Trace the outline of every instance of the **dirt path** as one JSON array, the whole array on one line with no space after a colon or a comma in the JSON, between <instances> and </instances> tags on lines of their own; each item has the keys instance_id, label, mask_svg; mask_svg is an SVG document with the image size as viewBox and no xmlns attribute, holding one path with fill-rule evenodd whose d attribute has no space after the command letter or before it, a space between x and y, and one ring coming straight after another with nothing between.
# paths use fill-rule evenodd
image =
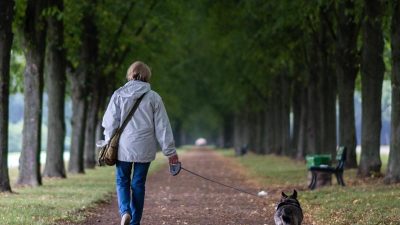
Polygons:
<instances>
[{"instance_id":1,"label":"dirt path","mask_svg":"<svg viewBox=\"0 0 400 225\"><path fill-rule=\"evenodd\" d=\"M180 224L195 225L255 225L274 224L273 219L274 207L279 195L277 191L268 190L269 196L262 201L251 196L239 193L233 190L207 182L184 171L176 177L170 176L166 168L149 177L147 182L145 207L143 216L142 225L176 225ZM210 150L204 149L197 149L186 154L181 160L183 164L186 168L197 172L203 175L217 180L224 183L234 185L256 194L259 190L254 182L250 182L240 166L231 160L225 158ZM102 225L119 224L120 219L116 200L114 196L110 204L104 204L95 212L91 212L87 220L84 224L91 224Z\"/></svg>"}]
</instances>

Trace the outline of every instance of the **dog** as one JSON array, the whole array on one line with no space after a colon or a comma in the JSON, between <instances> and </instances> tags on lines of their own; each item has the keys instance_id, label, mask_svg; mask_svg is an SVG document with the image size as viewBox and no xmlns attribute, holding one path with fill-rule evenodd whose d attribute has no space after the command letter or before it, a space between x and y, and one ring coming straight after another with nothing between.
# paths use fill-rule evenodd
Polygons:
<instances>
[{"instance_id":1,"label":"dog","mask_svg":"<svg viewBox=\"0 0 400 225\"><path fill-rule=\"evenodd\" d=\"M297 192L298 191L294 190L293 194L289 196L282 192L282 196L280 201L277 205L276 207L276 211L274 216L275 224L278 225L301 225L301 224L303 220L303 214L302 209L298 200L297 199Z\"/></svg>"}]
</instances>

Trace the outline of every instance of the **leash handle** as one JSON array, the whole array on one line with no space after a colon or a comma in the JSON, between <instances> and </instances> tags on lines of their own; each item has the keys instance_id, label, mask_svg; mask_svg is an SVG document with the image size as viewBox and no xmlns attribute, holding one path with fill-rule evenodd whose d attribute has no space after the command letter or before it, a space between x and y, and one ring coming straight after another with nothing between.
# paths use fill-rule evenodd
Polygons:
<instances>
[{"instance_id":1,"label":"leash handle","mask_svg":"<svg viewBox=\"0 0 400 225\"><path fill-rule=\"evenodd\" d=\"M170 164L169 171L170 169L170 173L173 177L174 176L178 175L181 170L182 166L181 168L181 163L179 162L175 164Z\"/></svg>"}]
</instances>

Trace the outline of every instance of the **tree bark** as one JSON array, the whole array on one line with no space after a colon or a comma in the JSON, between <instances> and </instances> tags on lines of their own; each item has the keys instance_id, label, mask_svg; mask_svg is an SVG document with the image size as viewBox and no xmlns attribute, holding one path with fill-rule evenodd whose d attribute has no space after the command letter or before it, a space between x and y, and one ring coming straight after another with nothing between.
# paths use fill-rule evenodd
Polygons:
<instances>
[{"instance_id":1,"label":"tree bark","mask_svg":"<svg viewBox=\"0 0 400 225\"><path fill-rule=\"evenodd\" d=\"M99 118L98 117L98 113L100 104L99 97L99 91L98 87L96 87L92 89L92 97L90 103L88 106L86 124L85 138L84 153L84 160L85 168L94 168L96 165L96 149L95 145L96 139L95 141L96 133L96 126L98 122Z\"/></svg>"},{"instance_id":2,"label":"tree bark","mask_svg":"<svg viewBox=\"0 0 400 225\"><path fill-rule=\"evenodd\" d=\"M272 154L277 152L276 148L277 148L277 131L275 126L277 118L276 117L276 112L275 114L276 109L275 105L277 102L271 100L273 100L275 96L271 95L268 99L268 104L265 110L265 118L264 122L265 126L264 131L265 139L264 137L265 143L265 153L268 154Z\"/></svg>"},{"instance_id":3,"label":"tree bark","mask_svg":"<svg viewBox=\"0 0 400 225\"><path fill-rule=\"evenodd\" d=\"M307 138L307 130L308 124L307 126L308 120L308 93L307 88L303 87L300 94L301 98L301 110L300 119L298 140L296 158L302 160L307 152L306 149L308 139Z\"/></svg>"},{"instance_id":4,"label":"tree bark","mask_svg":"<svg viewBox=\"0 0 400 225\"><path fill-rule=\"evenodd\" d=\"M234 137L235 135L234 145L235 149L239 149L246 145L248 145L248 138L249 132L248 119L247 112L240 112L235 115L234 126Z\"/></svg>"},{"instance_id":5,"label":"tree bark","mask_svg":"<svg viewBox=\"0 0 400 225\"><path fill-rule=\"evenodd\" d=\"M182 146L183 145L189 144L188 141L188 139L186 131L182 128L181 129L180 135L181 133L180 137Z\"/></svg>"},{"instance_id":6,"label":"tree bark","mask_svg":"<svg viewBox=\"0 0 400 225\"><path fill-rule=\"evenodd\" d=\"M291 101L293 116L293 123L291 131L291 144L290 148L292 149L290 157L295 157L297 153L297 147L299 139L300 128L301 114L301 83L297 80L293 82L293 84L291 97Z\"/></svg>"},{"instance_id":7,"label":"tree bark","mask_svg":"<svg viewBox=\"0 0 400 225\"><path fill-rule=\"evenodd\" d=\"M176 147L182 146L181 138L181 134L180 133L182 129L181 127L182 125L180 120L178 119L172 119L171 117L171 121L173 121L173 128L172 126L175 142Z\"/></svg>"},{"instance_id":8,"label":"tree bark","mask_svg":"<svg viewBox=\"0 0 400 225\"><path fill-rule=\"evenodd\" d=\"M0 110L0 192L11 192L11 188L10 184L8 166L8 136L9 100L10 66L10 58L12 43L13 41L12 24L14 13L13 6L14 8L14 0L2 0L0 3L0 101L1 105Z\"/></svg>"},{"instance_id":9,"label":"tree bark","mask_svg":"<svg viewBox=\"0 0 400 225\"><path fill-rule=\"evenodd\" d=\"M283 146L283 129L282 125L283 117L283 99L281 95L282 87L281 88L282 83L281 74L274 76L272 81L274 85L272 90L272 94L269 100L269 105L268 105L270 112L269 125L271 126L269 130L270 142L269 140L271 152L278 155L282 154Z\"/></svg>"},{"instance_id":10,"label":"tree bark","mask_svg":"<svg viewBox=\"0 0 400 225\"><path fill-rule=\"evenodd\" d=\"M281 130L281 153L286 156L290 156L291 154L290 143L290 80L287 74L283 73L280 77L281 85L280 84L281 92L281 126L280 124Z\"/></svg>"},{"instance_id":11,"label":"tree bark","mask_svg":"<svg viewBox=\"0 0 400 225\"><path fill-rule=\"evenodd\" d=\"M71 153L68 170L73 173L84 173L84 148L86 137L85 135L86 131L86 122L88 102L88 83L95 84L94 79L100 79L97 74L96 64L98 55L98 49L97 28L94 22L94 12L86 13L82 19L83 27L81 58L81 62L76 73L71 77L73 89L72 97L73 107L72 129L71 146ZM93 143L89 143L88 148L91 148L89 154L91 159L94 151L92 147L94 144L94 127L93 121L89 121L91 125L90 130L90 139Z\"/></svg>"},{"instance_id":12,"label":"tree bark","mask_svg":"<svg viewBox=\"0 0 400 225\"><path fill-rule=\"evenodd\" d=\"M70 157L68 168L68 171L72 173L84 173L84 142L85 138L86 116L87 107L86 96L86 88L85 84L86 80L86 77L83 73L82 75L71 75L72 97L72 106L73 110L72 121L72 132L71 136Z\"/></svg>"},{"instance_id":13,"label":"tree bark","mask_svg":"<svg viewBox=\"0 0 400 225\"><path fill-rule=\"evenodd\" d=\"M383 2L380 0L367 0L365 3L365 13L366 17L363 23L363 45L361 69L362 97L362 138L361 142L362 148L359 172L358 170L360 176L365 177L380 173L381 166L380 153L381 112L382 85L385 68L383 60L383 45L384 47L383 34L381 25L383 10Z\"/></svg>"},{"instance_id":14,"label":"tree bark","mask_svg":"<svg viewBox=\"0 0 400 225\"><path fill-rule=\"evenodd\" d=\"M393 0L392 6L393 10L392 12L391 29L391 38L392 60L392 102L391 125L391 137L389 159L386 177L384 180L387 184L400 182L400 118L400 0Z\"/></svg>"},{"instance_id":15,"label":"tree bark","mask_svg":"<svg viewBox=\"0 0 400 225\"><path fill-rule=\"evenodd\" d=\"M98 60L99 43L98 38L98 32L97 27L94 21L94 15L89 15L84 22L85 30L91 34L86 37L87 41L87 51L88 49L87 57L85 57L83 62L89 66L89 67L86 71L88 74L90 89L90 104L88 105L86 130L85 133L84 159L86 168L94 168L96 164L95 130L98 119L98 113L100 106L101 90L105 90L106 88L104 84L106 83L104 77L98 75L99 73L97 64Z\"/></svg>"},{"instance_id":16,"label":"tree bark","mask_svg":"<svg viewBox=\"0 0 400 225\"><path fill-rule=\"evenodd\" d=\"M355 122L354 99L355 80L358 72L357 40L358 34L358 25L355 20L355 10L354 1L350 0L346 0L339 3L337 17L337 36L336 51L337 55L336 59L337 65L338 96L339 96L339 145L348 147L347 148L346 168L357 168L356 147L356 133Z\"/></svg>"},{"instance_id":17,"label":"tree bark","mask_svg":"<svg viewBox=\"0 0 400 225\"><path fill-rule=\"evenodd\" d=\"M308 89L307 114L307 144L306 153L316 154L320 152L320 144L321 146L320 139L320 111L319 104L318 87L317 89L318 83L318 77L317 73L318 69L317 64L309 68L309 75L308 84L307 91ZM316 58L317 49L312 49L311 55ZM312 61L316 62L318 60L314 58Z\"/></svg>"},{"instance_id":18,"label":"tree bark","mask_svg":"<svg viewBox=\"0 0 400 225\"><path fill-rule=\"evenodd\" d=\"M336 152L337 141L336 116L336 78L331 68L327 68L327 73L323 79L325 84L324 87L326 88L325 93L322 97L324 99L321 105L323 112L324 117L321 123L323 127L321 130L323 129L322 136L323 143L321 147L322 148L321 152L329 153L335 156Z\"/></svg>"},{"instance_id":19,"label":"tree bark","mask_svg":"<svg viewBox=\"0 0 400 225\"><path fill-rule=\"evenodd\" d=\"M241 146L251 147L250 146L249 138L250 136L251 130L252 128L250 124L251 124L250 116L248 111L246 109L242 115L241 122L241 126L243 130L242 133L241 141L242 145Z\"/></svg>"},{"instance_id":20,"label":"tree bark","mask_svg":"<svg viewBox=\"0 0 400 225\"><path fill-rule=\"evenodd\" d=\"M256 113L249 110L249 111L246 115L246 120L244 124L246 125L246 133L248 137L252 137L253 138L248 138L247 144L249 148L249 150L255 152L253 153L257 153L256 145L257 141L257 131L256 122L257 118L256 117Z\"/></svg>"},{"instance_id":21,"label":"tree bark","mask_svg":"<svg viewBox=\"0 0 400 225\"><path fill-rule=\"evenodd\" d=\"M24 20L22 37L26 60L26 65L24 73L24 114L22 151L19 162L19 175L17 183L20 185L39 186L42 182L40 172L41 127L42 117L43 79L43 70L45 51L46 23L42 13L46 6L46 1L41 0L28 1Z\"/></svg>"},{"instance_id":22,"label":"tree bark","mask_svg":"<svg viewBox=\"0 0 400 225\"><path fill-rule=\"evenodd\" d=\"M323 21L330 20L329 14L322 10L320 12L320 19L321 19L319 35L319 46L318 51L319 57L319 76L318 83L320 118L320 141L319 152L331 154L334 156L336 153L336 77L333 71L333 60L331 59L332 45L332 41L329 37L328 32L328 24ZM326 10L332 10L329 6Z\"/></svg>"},{"instance_id":23,"label":"tree bark","mask_svg":"<svg viewBox=\"0 0 400 225\"><path fill-rule=\"evenodd\" d=\"M265 144L264 146L265 140L265 125L264 127L265 121L265 112L263 111L261 111L257 113L258 117L257 126L258 124L258 140L257 145L258 153L261 154L265 154Z\"/></svg>"},{"instance_id":24,"label":"tree bark","mask_svg":"<svg viewBox=\"0 0 400 225\"><path fill-rule=\"evenodd\" d=\"M230 113L223 118L224 128L223 126L224 146L222 147L226 148L230 148L233 147L233 131L234 133L233 124L233 119L234 119L232 115Z\"/></svg>"},{"instance_id":25,"label":"tree bark","mask_svg":"<svg viewBox=\"0 0 400 225\"><path fill-rule=\"evenodd\" d=\"M65 178L66 176L63 154L64 152L65 129L64 114L66 79L66 63L64 45L64 29L63 20L58 19L59 14L58 13L48 17L48 38L47 65L46 63L48 74L47 79L48 101L48 130L47 147L46 162L43 174L46 177L56 177ZM56 1L52 1L50 6L58 9L59 13L63 13L63 0L58 0Z\"/></svg>"},{"instance_id":26,"label":"tree bark","mask_svg":"<svg viewBox=\"0 0 400 225\"><path fill-rule=\"evenodd\" d=\"M255 153L260 154L262 153L261 141L262 137L262 125L261 120L262 120L260 112L255 111L250 114L251 116L250 120L251 120L252 125L250 131L251 131L249 141L251 142L251 146Z\"/></svg>"}]
</instances>

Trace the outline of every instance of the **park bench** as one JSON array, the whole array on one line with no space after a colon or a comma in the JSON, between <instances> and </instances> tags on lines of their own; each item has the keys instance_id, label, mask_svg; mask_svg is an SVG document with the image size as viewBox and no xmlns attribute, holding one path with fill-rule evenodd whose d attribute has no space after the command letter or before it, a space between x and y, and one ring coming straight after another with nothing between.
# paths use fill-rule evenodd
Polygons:
<instances>
[{"instance_id":1,"label":"park bench","mask_svg":"<svg viewBox=\"0 0 400 225\"><path fill-rule=\"evenodd\" d=\"M312 190L315 189L317 183L318 175L318 174L325 173L330 174L334 174L336 177L338 184L342 186L346 186L345 185L343 178L344 167L346 159L346 146L342 146L338 148L336 157L337 163L336 167L332 167L327 165L323 165L311 166L308 170L311 172L312 176L311 181L308 187Z\"/></svg>"}]
</instances>

